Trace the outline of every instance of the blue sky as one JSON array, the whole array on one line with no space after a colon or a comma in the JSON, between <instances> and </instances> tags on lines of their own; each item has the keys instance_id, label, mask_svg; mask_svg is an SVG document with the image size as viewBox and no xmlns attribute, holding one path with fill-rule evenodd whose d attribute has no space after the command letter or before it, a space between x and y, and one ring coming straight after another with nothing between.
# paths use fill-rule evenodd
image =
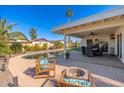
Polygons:
<instances>
[{"instance_id":1,"label":"blue sky","mask_svg":"<svg viewBox=\"0 0 124 93\"><path fill-rule=\"evenodd\" d=\"M30 6L26 5L28 6L0 6L0 15L2 18L6 18L8 19L8 23L10 23L14 22L18 24L13 28L14 31L18 31L23 32L30 40L29 33L29 29L33 27L34 28L38 31L37 32L38 38L45 38L49 40L52 40L63 39L63 35L60 35L52 32L51 29L56 26L66 23L67 23L67 17L65 15L66 10L69 8L71 8L73 11L74 15L71 20L73 21L81 18L86 17L93 14L108 10L119 7L121 6L111 6L103 5L105 6L99 5L95 5L97 6L91 5L77 5L79 6L70 5L72 6L68 5L69 6L65 5L62 6L58 5L59 6L51 5L46 5L32 6L34 5Z\"/></svg>"}]
</instances>

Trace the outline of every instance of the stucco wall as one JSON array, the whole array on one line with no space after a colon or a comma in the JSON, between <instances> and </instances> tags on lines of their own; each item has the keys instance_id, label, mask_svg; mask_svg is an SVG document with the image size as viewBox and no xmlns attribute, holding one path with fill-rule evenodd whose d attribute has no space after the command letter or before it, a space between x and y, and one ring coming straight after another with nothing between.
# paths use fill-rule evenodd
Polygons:
<instances>
[{"instance_id":1,"label":"stucco wall","mask_svg":"<svg viewBox=\"0 0 124 93\"><path fill-rule=\"evenodd\" d=\"M48 48L52 46L53 46L53 44L49 42L32 42L32 46L36 45L34 44L39 44L42 48L43 44L47 43L45 44L48 44Z\"/></svg>"},{"instance_id":2,"label":"stucco wall","mask_svg":"<svg viewBox=\"0 0 124 93\"><path fill-rule=\"evenodd\" d=\"M115 41L115 53L117 56L117 35L121 33L122 33L122 59L121 59L124 64L124 25L122 26L116 31L115 36L116 36Z\"/></svg>"}]
</instances>

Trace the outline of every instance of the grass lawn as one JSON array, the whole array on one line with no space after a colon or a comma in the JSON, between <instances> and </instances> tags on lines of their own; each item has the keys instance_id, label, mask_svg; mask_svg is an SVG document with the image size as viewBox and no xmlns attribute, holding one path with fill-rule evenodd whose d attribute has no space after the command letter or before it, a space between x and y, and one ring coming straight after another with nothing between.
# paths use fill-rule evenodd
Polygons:
<instances>
[{"instance_id":1,"label":"grass lawn","mask_svg":"<svg viewBox=\"0 0 124 93\"><path fill-rule=\"evenodd\" d=\"M77 51L81 51L81 48L70 48L72 49L67 49L68 52Z\"/></svg>"}]
</instances>

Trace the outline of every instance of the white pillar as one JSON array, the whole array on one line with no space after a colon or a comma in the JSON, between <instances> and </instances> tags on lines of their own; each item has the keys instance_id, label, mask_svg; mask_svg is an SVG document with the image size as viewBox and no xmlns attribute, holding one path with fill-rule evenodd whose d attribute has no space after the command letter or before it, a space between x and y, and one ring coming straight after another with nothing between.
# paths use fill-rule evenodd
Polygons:
<instances>
[{"instance_id":1,"label":"white pillar","mask_svg":"<svg viewBox=\"0 0 124 93\"><path fill-rule=\"evenodd\" d=\"M80 43L80 47L83 46L83 39L81 39Z\"/></svg>"},{"instance_id":2,"label":"white pillar","mask_svg":"<svg viewBox=\"0 0 124 93\"><path fill-rule=\"evenodd\" d=\"M64 57L65 59L66 48L67 50L66 43L67 43L66 40L66 35L64 35Z\"/></svg>"}]
</instances>

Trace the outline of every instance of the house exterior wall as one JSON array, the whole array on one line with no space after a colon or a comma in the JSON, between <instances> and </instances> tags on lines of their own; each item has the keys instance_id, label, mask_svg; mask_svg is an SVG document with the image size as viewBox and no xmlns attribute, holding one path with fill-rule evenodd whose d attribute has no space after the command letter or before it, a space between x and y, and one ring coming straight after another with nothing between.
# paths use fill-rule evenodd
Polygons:
<instances>
[{"instance_id":1,"label":"house exterior wall","mask_svg":"<svg viewBox=\"0 0 124 93\"><path fill-rule=\"evenodd\" d=\"M49 42L32 42L32 46L36 44L38 44L42 47L44 43L48 44L48 48L52 46L53 44Z\"/></svg>"},{"instance_id":2,"label":"house exterior wall","mask_svg":"<svg viewBox=\"0 0 124 93\"><path fill-rule=\"evenodd\" d=\"M63 43L61 44L64 44L64 41L63 40L59 42Z\"/></svg>"},{"instance_id":3,"label":"house exterior wall","mask_svg":"<svg viewBox=\"0 0 124 93\"><path fill-rule=\"evenodd\" d=\"M83 41L84 46L86 46L86 40L88 39L92 39L93 41L93 43L95 43L95 39L98 39L102 41L109 41L109 35L105 34L101 34L103 35L99 35L91 36L91 35L86 37L82 39Z\"/></svg>"},{"instance_id":4,"label":"house exterior wall","mask_svg":"<svg viewBox=\"0 0 124 93\"><path fill-rule=\"evenodd\" d=\"M118 34L122 33L122 59L120 59L124 64L124 25L122 26L116 31L115 36L115 53L117 56L117 36Z\"/></svg>"},{"instance_id":5,"label":"house exterior wall","mask_svg":"<svg viewBox=\"0 0 124 93\"><path fill-rule=\"evenodd\" d=\"M30 41L26 40L11 40L7 43L9 43L9 45L11 45L15 42L21 43L23 46L27 45L28 46L32 46L32 43Z\"/></svg>"}]
</instances>

